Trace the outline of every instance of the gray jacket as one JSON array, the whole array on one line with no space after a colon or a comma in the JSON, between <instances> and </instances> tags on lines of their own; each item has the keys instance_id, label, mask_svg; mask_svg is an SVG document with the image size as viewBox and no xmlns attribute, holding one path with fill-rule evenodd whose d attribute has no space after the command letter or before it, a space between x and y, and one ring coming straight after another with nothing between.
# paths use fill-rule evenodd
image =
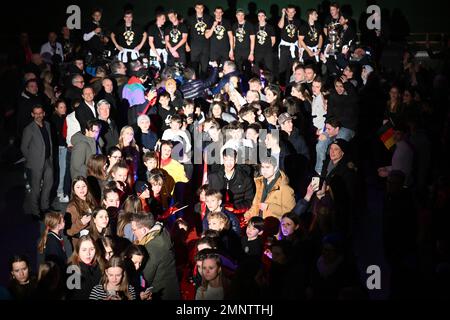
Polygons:
<instances>
[{"instance_id":1,"label":"gray jacket","mask_svg":"<svg viewBox=\"0 0 450 320\"><path fill-rule=\"evenodd\" d=\"M45 143L39 128L35 121L33 121L28 125L24 128L21 144L21 149L22 153L26 160L25 167L29 169L40 169L44 168L45 162ZM44 122L49 138L50 142L50 161L52 161L53 149L49 122Z\"/></svg>"},{"instance_id":2,"label":"gray jacket","mask_svg":"<svg viewBox=\"0 0 450 320\"><path fill-rule=\"evenodd\" d=\"M87 164L90 157L97 154L97 148L95 139L87 137L79 131L72 137L71 142L73 146L71 157L71 163L70 170L72 179L80 176L87 177ZM100 147L98 152L102 153Z\"/></svg>"}]
</instances>

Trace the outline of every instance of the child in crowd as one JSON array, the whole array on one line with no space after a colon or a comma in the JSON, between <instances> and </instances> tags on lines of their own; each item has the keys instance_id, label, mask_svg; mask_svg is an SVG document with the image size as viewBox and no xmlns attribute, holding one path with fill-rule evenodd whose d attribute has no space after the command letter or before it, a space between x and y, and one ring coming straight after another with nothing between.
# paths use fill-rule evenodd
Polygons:
<instances>
[{"instance_id":1,"label":"child in crowd","mask_svg":"<svg viewBox=\"0 0 450 320\"><path fill-rule=\"evenodd\" d=\"M212 212L221 212L226 215L228 219L231 223L231 228L239 238L241 233L240 225L239 221L235 215L231 213L226 211L222 206L222 198L223 196L221 192L214 190L209 190L206 192L206 196L205 200L207 209L204 217L203 218L203 230L209 230L208 223L208 215Z\"/></svg>"},{"instance_id":2,"label":"child in crowd","mask_svg":"<svg viewBox=\"0 0 450 320\"><path fill-rule=\"evenodd\" d=\"M143 157L143 162L146 168L145 180L148 181L151 175L158 173L162 174L164 178L165 187L171 195L173 191L175 186L175 182L173 178L164 169L158 168L158 164L159 158L157 152L153 151L149 151L151 152L146 152Z\"/></svg>"},{"instance_id":3,"label":"child in crowd","mask_svg":"<svg viewBox=\"0 0 450 320\"><path fill-rule=\"evenodd\" d=\"M242 239L242 249L246 256L251 257L256 257L261 258L263 253L263 247L264 243L261 237L264 231L264 222L263 218L259 217L252 217L250 220L246 229L246 235Z\"/></svg>"},{"instance_id":4,"label":"child in crowd","mask_svg":"<svg viewBox=\"0 0 450 320\"><path fill-rule=\"evenodd\" d=\"M218 231L220 234L220 240L219 249L223 250L225 253L234 259L238 261L241 256L241 245L239 236L230 228L230 221L227 215L219 211L209 213L207 217L208 224L208 228L212 230Z\"/></svg>"},{"instance_id":5,"label":"child in crowd","mask_svg":"<svg viewBox=\"0 0 450 320\"><path fill-rule=\"evenodd\" d=\"M158 140L157 134L153 133L150 128L151 124L150 118L146 115L140 115L137 120L137 123L140 130L137 130L136 140L138 145L143 152L148 152L154 149Z\"/></svg>"}]
</instances>

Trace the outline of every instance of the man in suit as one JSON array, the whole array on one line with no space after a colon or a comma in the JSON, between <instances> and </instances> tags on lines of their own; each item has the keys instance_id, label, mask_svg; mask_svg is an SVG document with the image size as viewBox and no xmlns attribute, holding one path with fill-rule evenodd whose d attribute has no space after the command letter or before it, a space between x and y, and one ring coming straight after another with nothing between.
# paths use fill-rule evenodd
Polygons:
<instances>
[{"instance_id":1,"label":"man in suit","mask_svg":"<svg viewBox=\"0 0 450 320\"><path fill-rule=\"evenodd\" d=\"M95 120L97 117L97 112L95 107L94 96L94 90L90 87L84 87L82 96L83 100L79 106L75 111L76 117L80 124L81 132L85 132L87 122L90 120Z\"/></svg>"},{"instance_id":2,"label":"man in suit","mask_svg":"<svg viewBox=\"0 0 450 320\"><path fill-rule=\"evenodd\" d=\"M44 121L45 112L42 106L37 105L32 108L32 116L34 121L25 127L23 134L21 145L21 150L26 160L25 166L27 171L27 175L30 180L31 190L31 213L37 217L41 217L41 212L45 213L50 208L50 195L53 184L53 172L52 149L52 145L50 129L50 124Z\"/></svg>"}]
</instances>

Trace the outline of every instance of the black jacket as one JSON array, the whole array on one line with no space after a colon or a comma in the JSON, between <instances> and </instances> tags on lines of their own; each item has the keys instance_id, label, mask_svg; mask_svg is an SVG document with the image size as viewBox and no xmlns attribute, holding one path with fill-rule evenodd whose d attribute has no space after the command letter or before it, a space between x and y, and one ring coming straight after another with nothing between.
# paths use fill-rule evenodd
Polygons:
<instances>
[{"instance_id":1,"label":"black jacket","mask_svg":"<svg viewBox=\"0 0 450 320\"><path fill-rule=\"evenodd\" d=\"M83 102L82 93L82 89L79 88L72 85L65 91L64 98L67 104L68 114L72 109L72 104L77 100L81 102L82 100Z\"/></svg>"},{"instance_id":2,"label":"black jacket","mask_svg":"<svg viewBox=\"0 0 450 320\"><path fill-rule=\"evenodd\" d=\"M326 182L333 194L336 214L336 222L338 230L349 237L351 237L352 233L353 223L357 217L356 215L361 208L362 204L360 191L361 189L357 173L357 169L351 161L348 161L344 156L326 176ZM324 163L324 168L328 168L329 158Z\"/></svg>"},{"instance_id":3,"label":"black jacket","mask_svg":"<svg viewBox=\"0 0 450 320\"><path fill-rule=\"evenodd\" d=\"M300 135L298 129L294 127L293 131L289 137L286 132L282 131L280 132L281 136L281 137L286 144L298 154L302 155L308 159L310 159L310 156L309 149L306 143L304 138Z\"/></svg>"},{"instance_id":4,"label":"black jacket","mask_svg":"<svg viewBox=\"0 0 450 320\"><path fill-rule=\"evenodd\" d=\"M79 106L75 111L75 115L80 124L82 134L83 133L85 133L86 126L88 121L93 120L95 120L97 116L97 112L93 113L92 111L84 101L82 101Z\"/></svg>"},{"instance_id":5,"label":"black jacket","mask_svg":"<svg viewBox=\"0 0 450 320\"><path fill-rule=\"evenodd\" d=\"M224 196L224 201L225 203L227 189L229 191L230 201L234 206L235 209L239 210L251 207L255 193L255 186L249 169L248 171L246 166L236 166L235 173L231 180L226 180L224 167L222 166L219 170L208 175L209 187L211 189L221 191Z\"/></svg>"},{"instance_id":6,"label":"black jacket","mask_svg":"<svg viewBox=\"0 0 450 320\"><path fill-rule=\"evenodd\" d=\"M55 147L60 146L67 146L66 140L64 137L62 132L66 116L59 116L55 113L53 113L50 119L51 126L51 130L53 142L53 146Z\"/></svg>"},{"instance_id":7,"label":"black jacket","mask_svg":"<svg viewBox=\"0 0 450 320\"><path fill-rule=\"evenodd\" d=\"M206 89L210 88L217 80L218 74L218 69L213 67L211 74L209 78L205 80L198 79L196 80L190 80L181 86L181 91L185 99L194 99L198 98L205 97L205 93Z\"/></svg>"},{"instance_id":8,"label":"black jacket","mask_svg":"<svg viewBox=\"0 0 450 320\"><path fill-rule=\"evenodd\" d=\"M330 96L328 103L327 118L334 118L340 121L342 125L342 127L356 131L358 124L358 97L355 88L351 83L347 82L344 85L347 94L338 95L334 90Z\"/></svg>"},{"instance_id":9,"label":"black jacket","mask_svg":"<svg viewBox=\"0 0 450 320\"><path fill-rule=\"evenodd\" d=\"M45 249L45 261L52 261L60 267L61 272L64 272L65 268L67 264L67 257L61 237L52 232L49 232L47 238Z\"/></svg>"},{"instance_id":10,"label":"black jacket","mask_svg":"<svg viewBox=\"0 0 450 320\"><path fill-rule=\"evenodd\" d=\"M18 100L17 111L17 116L18 126L17 128L20 136L26 126L31 123L33 119L31 115L33 107L37 105L43 106L48 115L49 110L45 107L45 101L42 96L38 95L33 95L27 91L25 89L20 96Z\"/></svg>"},{"instance_id":11,"label":"black jacket","mask_svg":"<svg viewBox=\"0 0 450 320\"><path fill-rule=\"evenodd\" d=\"M117 126L113 120L110 120L110 123L107 122L102 120L99 120L102 126L100 134L100 136L104 143L102 152L104 153L102 154L107 154L110 148L115 146L118 144L119 140L119 131L117 127Z\"/></svg>"},{"instance_id":12,"label":"black jacket","mask_svg":"<svg viewBox=\"0 0 450 320\"><path fill-rule=\"evenodd\" d=\"M81 262L80 261L79 267L81 274L81 289L70 289L67 296L68 300L88 300L92 289L96 285L100 284L102 273L99 265L97 264L94 266L89 266ZM70 277L76 273L72 270L66 274ZM69 284L70 282L68 278ZM71 266L68 267L71 268Z\"/></svg>"}]
</instances>

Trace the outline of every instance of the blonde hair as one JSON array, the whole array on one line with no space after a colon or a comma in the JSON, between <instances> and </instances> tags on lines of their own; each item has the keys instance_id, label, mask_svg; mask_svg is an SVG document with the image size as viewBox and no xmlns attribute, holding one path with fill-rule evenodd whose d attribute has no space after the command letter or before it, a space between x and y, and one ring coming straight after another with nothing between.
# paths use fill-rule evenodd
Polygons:
<instances>
[{"instance_id":1,"label":"blonde hair","mask_svg":"<svg viewBox=\"0 0 450 320\"><path fill-rule=\"evenodd\" d=\"M217 219L222 222L223 222L224 226L224 229L222 230L228 230L230 227L230 220L227 215L219 211L215 211L217 212L212 212L207 215L207 220L209 224L213 219Z\"/></svg>"},{"instance_id":2,"label":"blonde hair","mask_svg":"<svg viewBox=\"0 0 450 320\"><path fill-rule=\"evenodd\" d=\"M121 149L122 149L126 146L124 144L123 137L124 135L126 130L131 129L131 130L133 133L134 136L134 130L133 127L129 126L126 126L122 128L120 132L118 147ZM130 146L137 148L136 142L134 137L130 144Z\"/></svg>"},{"instance_id":3,"label":"blonde hair","mask_svg":"<svg viewBox=\"0 0 450 320\"><path fill-rule=\"evenodd\" d=\"M129 285L128 279L126 271L126 267L124 262L122 258L115 256L114 256L108 261L107 261L105 266L104 273L101 280L101 283L105 291L107 291L108 278L107 274L107 270L110 268L121 268L122 270L122 277L119 288L119 292L123 292L126 297L130 300L131 300L131 295L128 289L128 285Z\"/></svg>"}]
</instances>

